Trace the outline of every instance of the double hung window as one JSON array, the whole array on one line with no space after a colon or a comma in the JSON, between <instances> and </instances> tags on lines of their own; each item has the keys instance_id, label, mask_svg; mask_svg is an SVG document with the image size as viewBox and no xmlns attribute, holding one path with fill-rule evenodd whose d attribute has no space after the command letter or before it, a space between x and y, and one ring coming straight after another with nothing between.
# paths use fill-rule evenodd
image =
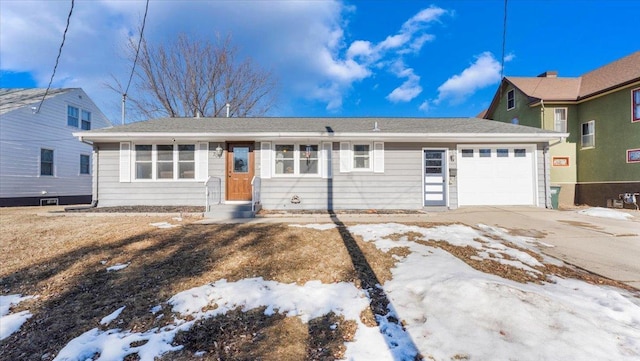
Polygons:
<instances>
[{"instance_id":1,"label":"double hung window","mask_svg":"<svg viewBox=\"0 0 640 361\"><path fill-rule=\"evenodd\" d=\"M567 131L567 108L557 108L555 109L554 110L554 130L560 132L566 133Z\"/></svg>"},{"instance_id":2,"label":"double hung window","mask_svg":"<svg viewBox=\"0 0 640 361\"><path fill-rule=\"evenodd\" d=\"M275 158L274 156L275 168L274 170L276 175L319 175L319 146L316 144L276 144L275 147Z\"/></svg>"},{"instance_id":3,"label":"double hung window","mask_svg":"<svg viewBox=\"0 0 640 361\"><path fill-rule=\"evenodd\" d=\"M80 174L89 175L90 173L90 157L89 155L81 154L80 157Z\"/></svg>"},{"instance_id":4,"label":"double hung window","mask_svg":"<svg viewBox=\"0 0 640 361\"><path fill-rule=\"evenodd\" d=\"M135 164L135 179L142 180L164 180L187 179L195 179L195 144L183 144L179 145L167 144L157 144L152 145L146 144L139 144L135 146L135 154L134 158Z\"/></svg>"},{"instance_id":5,"label":"double hung window","mask_svg":"<svg viewBox=\"0 0 640 361\"><path fill-rule=\"evenodd\" d=\"M640 88L632 91L632 122L640 122Z\"/></svg>"},{"instance_id":6,"label":"double hung window","mask_svg":"<svg viewBox=\"0 0 640 361\"><path fill-rule=\"evenodd\" d=\"M581 148L588 148L595 147L595 122L594 120L581 124Z\"/></svg>"},{"instance_id":7,"label":"double hung window","mask_svg":"<svg viewBox=\"0 0 640 361\"><path fill-rule=\"evenodd\" d=\"M512 89L507 92L507 110L511 110L511 109L515 108L515 91L516 90Z\"/></svg>"},{"instance_id":8,"label":"double hung window","mask_svg":"<svg viewBox=\"0 0 640 361\"><path fill-rule=\"evenodd\" d=\"M40 176L54 176L54 150L41 148L40 151Z\"/></svg>"},{"instance_id":9,"label":"double hung window","mask_svg":"<svg viewBox=\"0 0 640 361\"><path fill-rule=\"evenodd\" d=\"M67 122L68 126L75 127L77 128L79 124L79 108L72 106L68 106L67 109Z\"/></svg>"}]
</instances>

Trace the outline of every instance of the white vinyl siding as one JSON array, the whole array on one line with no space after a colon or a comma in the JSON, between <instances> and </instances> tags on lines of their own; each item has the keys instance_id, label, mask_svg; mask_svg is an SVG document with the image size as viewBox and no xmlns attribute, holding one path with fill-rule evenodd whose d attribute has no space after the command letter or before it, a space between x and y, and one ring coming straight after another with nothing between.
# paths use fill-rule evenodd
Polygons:
<instances>
[{"instance_id":1,"label":"white vinyl siding","mask_svg":"<svg viewBox=\"0 0 640 361\"><path fill-rule=\"evenodd\" d=\"M0 117L0 128L3 140L0 144L0 198L20 198L43 197L43 191L47 192L46 197L86 196L92 195L92 177L79 174L79 158L81 154L92 154L92 146L80 141L70 133L80 130L67 124L68 105L73 104L80 108L92 111L92 127L104 128L111 125L87 95L79 88L51 95L43 102L39 112L34 114L31 108L32 104L5 112ZM40 148L54 149L54 176L40 176ZM92 168L95 162L91 162Z\"/></svg>"}]
</instances>

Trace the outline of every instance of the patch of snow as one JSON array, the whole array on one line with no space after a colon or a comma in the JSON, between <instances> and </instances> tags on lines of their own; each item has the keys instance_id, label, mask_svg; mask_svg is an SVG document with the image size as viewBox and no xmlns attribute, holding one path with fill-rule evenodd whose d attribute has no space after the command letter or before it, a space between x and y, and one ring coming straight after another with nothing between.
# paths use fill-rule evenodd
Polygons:
<instances>
[{"instance_id":1,"label":"patch of snow","mask_svg":"<svg viewBox=\"0 0 640 361\"><path fill-rule=\"evenodd\" d=\"M412 252L392 269L392 279L384 285L384 289L422 355L439 360L447 360L461 354L470 359L509 359L518 354L518 360L592 359L603 360L637 360L640 355L640 306L632 301L634 296L622 290L596 286L578 280L554 278L554 283L539 284L522 284L478 271L444 250L405 240L401 246L409 247ZM367 233L392 234L402 232L403 227L398 227L396 232L390 232L388 225L367 225ZM380 239L373 239L375 245L389 246ZM429 228L423 231L429 236Z\"/></svg>"},{"instance_id":2,"label":"patch of snow","mask_svg":"<svg viewBox=\"0 0 640 361\"><path fill-rule=\"evenodd\" d=\"M20 329L20 328L32 315L28 310L10 314L11 307L18 304L23 301L34 298L33 296L23 296L19 294L0 296L0 340L3 340Z\"/></svg>"},{"instance_id":3,"label":"patch of snow","mask_svg":"<svg viewBox=\"0 0 640 361\"><path fill-rule=\"evenodd\" d=\"M183 218L181 217L174 217L171 219L178 222L182 222L183 220Z\"/></svg>"},{"instance_id":4,"label":"patch of snow","mask_svg":"<svg viewBox=\"0 0 640 361\"><path fill-rule=\"evenodd\" d=\"M608 218L621 220L625 220L632 219L633 215L624 212L611 209L604 208L598 207L593 207L595 208L590 208L578 211L577 213L594 217Z\"/></svg>"},{"instance_id":5,"label":"patch of snow","mask_svg":"<svg viewBox=\"0 0 640 361\"><path fill-rule=\"evenodd\" d=\"M194 356L199 357L203 357L206 353L206 351L198 351L194 353Z\"/></svg>"},{"instance_id":6,"label":"patch of snow","mask_svg":"<svg viewBox=\"0 0 640 361\"><path fill-rule=\"evenodd\" d=\"M309 228L319 230L327 230L332 229L338 227L333 223L325 223L321 224L292 224L288 226L292 227Z\"/></svg>"},{"instance_id":7,"label":"patch of snow","mask_svg":"<svg viewBox=\"0 0 640 361\"><path fill-rule=\"evenodd\" d=\"M152 308L151 308L150 312L155 315L157 313L162 310L162 306L161 305L157 305Z\"/></svg>"},{"instance_id":8,"label":"patch of snow","mask_svg":"<svg viewBox=\"0 0 640 361\"><path fill-rule=\"evenodd\" d=\"M419 351L426 359L445 360L462 357L473 360L504 360L516 357L520 360L638 360L640 356L640 301L635 293L609 287L592 285L578 280L555 277L543 284L522 284L476 270L446 251L417 241L430 240L472 247L478 251L477 259L508 259L510 266L522 268L536 265L533 257L509 245L513 244L535 251L537 245L525 237L518 238L500 229L479 229L458 225L427 228L394 224L367 225L348 227L351 232L385 250L397 247L407 247L411 253L399 259L392 271L392 279L381 286L390 302L387 317L376 315L378 327L366 327L360 320L360 313L370 305L367 291L358 289L351 283L322 284L318 281L310 281L304 285L286 284L254 278L231 282L223 280L178 293L168 301L177 316L173 324L143 332L92 329L68 343L59 353L55 360L84 360L100 354L100 360L122 360L127 354L137 353L141 361L151 360L169 351L178 350L183 346L173 344L176 332L189 330L198 320L223 314L238 307L245 311L263 306L267 315L278 312L289 317L298 317L304 322L332 311L357 324L354 340L346 343L346 358L350 360L412 360ZM406 328L389 321L389 315L402 321Z\"/></svg>"},{"instance_id":9,"label":"patch of snow","mask_svg":"<svg viewBox=\"0 0 640 361\"><path fill-rule=\"evenodd\" d=\"M111 266L106 269L108 271L106 272L118 271L123 269L129 266L130 265L130 261L129 263L123 264L121 264L119 263L113 266Z\"/></svg>"},{"instance_id":10,"label":"patch of snow","mask_svg":"<svg viewBox=\"0 0 640 361\"><path fill-rule=\"evenodd\" d=\"M122 306L122 307L114 311L114 312L107 316L101 319L100 324L103 325L107 325L119 316L126 306Z\"/></svg>"},{"instance_id":11,"label":"patch of snow","mask_svg":"<svg viewBox=\"0 0 640 361\"><path fill-rule=\"evenodd\" d=\"M155 223L150 223L150 225L161 229L166 229L171 228L178 227L178 225L171 224L167 222L159 222Z\"/></svg>"}]
</instances>

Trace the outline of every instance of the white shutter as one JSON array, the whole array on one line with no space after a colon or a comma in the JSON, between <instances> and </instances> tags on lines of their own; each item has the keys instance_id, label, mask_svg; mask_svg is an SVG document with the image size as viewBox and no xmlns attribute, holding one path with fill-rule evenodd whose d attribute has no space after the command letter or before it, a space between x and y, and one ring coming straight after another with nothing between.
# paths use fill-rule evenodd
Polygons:
<instances>
[{"instance_id":1,"label":"white shutter","mask_svg":"<svg viewBox=\"0 0 640 361\"><path fill-rule=\"evenodd\" d=\"M374 142L373 159L374 157L374 173L384 173L384 142Z\"/></svg>"},{"instance_id":2,"label":"white shutter","mask_svg":"<svg viewBox=\"0 0 640 361\"><path fill-rule=\"evenodd\" d=\"M332 142L326 142L322 144L322 166L321 170L322 174L322 178L328 179L332 178Z\"/></svg>"},{"instance_id":3,"label":"white shutter","mask_svg":"<svg viewBox=\"0 0 640 361\"><path fill-rule=\"evenodd\" d=\"M208 179L208 142L198 142L196 145L196 180L205 181Z\"/></svg>"},{"instance_id":4,"label":"white shutter","mask_svg":"<svg viewBox=\"0 0 640 361\"><path fill-rule=\"evenodd\" d=\"M120 142L119 167L119 182L131 182L131 142Z\"/></svg>"},{"instance_id":5,"label":"white shutter","mask_svg":"<svg viewBox=\"0 0 640 361\"><path fill-rule=\"evenodd\" d=\"M271 142L261 142L260 149L260 158L261 178L271 178L271 172L272 168L271 163L271 154L272 156L271 147Z\"/></svg>"},{"instance_id":6,"label":"white shutter","mask_svg":"<svg viewBox=\"0 0 640 361\"><path fill-rule=\"evenodd\" d=\"M351 170L351 147L349 142L341 142L340 145L340 172L350 172Z\"/></svg>"}]
</instances>

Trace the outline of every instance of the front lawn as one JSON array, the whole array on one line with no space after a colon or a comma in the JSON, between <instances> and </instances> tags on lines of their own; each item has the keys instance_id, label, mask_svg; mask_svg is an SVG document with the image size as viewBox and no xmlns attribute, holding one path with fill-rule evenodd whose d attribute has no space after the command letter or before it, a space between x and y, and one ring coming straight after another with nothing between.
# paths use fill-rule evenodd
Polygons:
<instances>
[{"instance_id":1,"label":"front lawn","mask_svg":"<svg viewBox=\"0 0 640 361\"><path fill-rule=\"evenodd\" d=\"M436 359L514 359L523 360L580 359L583 354L597 359L630 360L640 357L640 300L638 292L617 283L572 268L539 253L540 240L513 235L504 229L482 226L419 224L344 225L338 220L333 224L297 226L285 224L194 225L195 218L152 217L115 215L51 217L35 215L50 208L0 208L0 252L5 256L0 265L1 304L0 360L233 360Z\"/></svg>"}]
</instances>

